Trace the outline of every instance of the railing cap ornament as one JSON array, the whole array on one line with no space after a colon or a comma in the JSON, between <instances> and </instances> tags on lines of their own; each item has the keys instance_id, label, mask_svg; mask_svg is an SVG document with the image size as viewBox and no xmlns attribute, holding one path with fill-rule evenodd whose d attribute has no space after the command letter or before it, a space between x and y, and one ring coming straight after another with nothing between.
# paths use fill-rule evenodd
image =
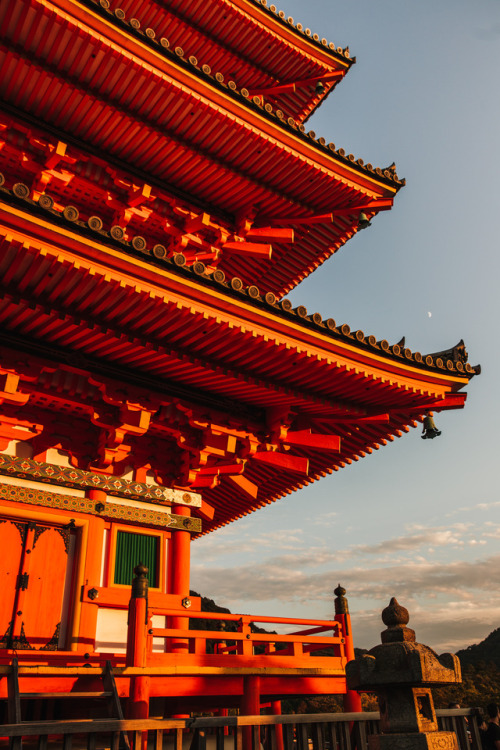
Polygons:
<instances>
[{"instance_id":1,"label":"railing cap ornament","mask_svg":"<svg viewBox=\"0 0 500 750\"><path fill-rule=\"evenodd\" d=\"M334 601L336 615L341 614L349 614L348 601L346 597L345 598L346 590L340 584L334 589L334 593L336 597Z\"/></svg>"},{"instance_id":2,"label":"railing cap ornament","mask_svg":"<svg viewBox=\"0 0 500 750\"><path fill-rule=\"evenodd\" d=\"M132 589L131 594L132 598L148 598L148 579L147 575L149 570L141 561L134 569L135 576L132 582Z\"/></svg>"}]
</instances>

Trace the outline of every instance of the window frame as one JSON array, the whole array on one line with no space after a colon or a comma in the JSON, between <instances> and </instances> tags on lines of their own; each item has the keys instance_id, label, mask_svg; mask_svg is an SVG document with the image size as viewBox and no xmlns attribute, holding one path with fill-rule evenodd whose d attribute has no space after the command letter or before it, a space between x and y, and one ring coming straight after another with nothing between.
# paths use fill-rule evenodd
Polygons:
<instances>
[{"instance_id":1,"label":"window frame","mask_svg":"<svg viewBox=\"0 0 500 750\"><path fill-rule=\"evenodd\" d=\"M148 527L137 527L124 524L112 524L109 540L109 550L107 570L107 575L108 587L112 587L122 589L130 589L131 584L125 584L115 583L115 570L116 562L118 533L119 531L128 533L154 537L159 539L157 546L158 551L157 560L157 578L158 586L153 586L149 585L149 590L161 592L165 591L166 579L166 567L165 569L167 535L163 530L152 529Z\"/></svg>"}]
</instances>

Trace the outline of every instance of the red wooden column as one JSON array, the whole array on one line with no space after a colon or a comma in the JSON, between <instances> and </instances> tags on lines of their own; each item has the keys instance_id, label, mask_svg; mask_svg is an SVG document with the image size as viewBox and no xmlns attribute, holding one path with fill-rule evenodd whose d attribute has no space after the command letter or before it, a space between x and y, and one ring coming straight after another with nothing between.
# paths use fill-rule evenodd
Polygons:
<instances>
[{"instance_id":1,"label":"red wooden column","mask_svg":"<svg viewBox=\"0 0 500 750\"><path fill-rule=\"evenodd\" d=\"M169 549L169 571L170 593L177 595L183 600L189 599L190 583L190 547L191 537L190 532L178 529L172 531ZM189 648L189 640L180 638L172 638L169 650L174 653L186 653ZM170 628L189 630L189 618L180 616L170 618ZM189 518L191 514L190 508L183 506L174 506L173 510L176 514Z\"/></svg>"},{"instance_id":2,"label":"red wooden column","mask_svg":"<svg viewBox=\"0 0 500 750\"><path fill-rule=\"evenodd\" d=\"M240 714L246 716L256 716L260 715L260 677L256 675L249 675L244 677L243 682L243 693L240 710ZM260 742L258 738L259 727L254 728L250 726L248 727L243 727L243 750L254 750L254 748L259 748ZM256 736L254 737L254 731Z\"/></svg>"},{"instance_id":3,"label":"red wooden column","mask_svg":"<svg viewBox=\"0 0 500 750\"><path fill-rule=\"evenodd\" d=\"M144 565L140 564L134 569L135 577L132 583L132 594L129 604L126 661L126 665L132 667L143 667L147 666L148 628L148 580L147 576L148 570ZM148 718L149 713L150 675L137 675L131 677L128 707L128 717L132 719L139 719Z\"/></svg>"},{"instance_id":4,"label":"red wooden column","mask_svg":"<svg viewBox=\"0 0 500 750\"><path fill-rule=\"evenodd\" d=\"M283 726L280 724L275 725L276 750L284 750L283 731ZM282 711L281 701L271 701L271 711L272 715L281 715Z\"/></svg>"},{"instance_id":5,"label":"red wooden column","mask_svg":"<svg viewBox=\"0 0 500 750\"><path fill-rule=\"evenodd\" d=\"M98 589L100 584L105 523L104 519L97 517L89 517L88 532L85 536L86 542L86 549L80 549L78 554L84 556L85 562L83 580L88 582L89 588ZM98 601L92 601L84 600L81 605L80 623L78 633L76 646L71 646L80 652L93 652L95 648L98 610L99 606ZM88 498L96 503L106 504L107 495L102 490L90 489L87 493ZM84 536L80 534L79 545L83 543Z\"/></svg>"},{"instance_id":6,"label":"red wooden column","mask_svg":"<svg viewBox=\"0 0 500 750\"><path fill-rule=\"evenodd\" d=\"M347 660L350 661L355 659L350 616L348 606L348 602L345 596L346 590L339 585L334 591L335 597L335 619L341 623L342 627L342 631L345 639L345 643L344 647ZM357 691L347 689L343 701L345 712L362 712L361 697Z\"/></svg>"}]
</instances>

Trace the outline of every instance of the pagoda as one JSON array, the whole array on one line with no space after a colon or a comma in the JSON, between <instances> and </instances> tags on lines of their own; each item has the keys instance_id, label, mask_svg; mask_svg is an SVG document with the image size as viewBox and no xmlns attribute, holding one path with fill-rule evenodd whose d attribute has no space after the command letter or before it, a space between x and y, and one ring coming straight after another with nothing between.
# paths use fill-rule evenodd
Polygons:
<instances>
[{"instance_id":1,"label":"pagoda","mask_svg":"<svg viewBox=\"0 0 500 750\"><path fill-rule=\"evenodd\" d=\"M464 407L466 383L480 370L469 365L463 342L444 352L425 355L336 323L289 301L285 295L393 202L404 182L392 168L377 169L306 129L305 122L354 64L348 49L339 48L260 0L11 0L0 5L0 524L2 600L0 604L0 698L8 698L14 659L20 695L95 690L109 662L120 698L128 699L130 715L147 715L149 700L166 715L233 706L252 714L267 702L275 712L286 695L346 693L345 664L354 654L349 618L341 588L335 620L292 620L275 616L202 614L200 597L190 596L190 542L378 450L436 411ZM266 626L288 634L262 633L254 625ZM133 607L127 615L135 568Z\"/></svg>"}]
</instances>

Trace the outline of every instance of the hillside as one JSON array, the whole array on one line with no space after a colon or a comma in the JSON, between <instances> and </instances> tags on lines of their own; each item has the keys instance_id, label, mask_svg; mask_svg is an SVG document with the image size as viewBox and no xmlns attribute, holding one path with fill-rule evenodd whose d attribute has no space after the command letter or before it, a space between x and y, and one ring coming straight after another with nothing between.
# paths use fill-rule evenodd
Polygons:
<instances>
[{"instance_id":1,"label":"hillside","mask_svg":"<svg viewBox=\"0 0 500 750\"><path fill-rule=\"evenodd\" d=\"M496 666L500 668L500 627L493 631L481 642L467 647L467 648L457 652L463 668L467 665L476 665L480 662L493 662Z\"/></svg>"}]
</instances>

